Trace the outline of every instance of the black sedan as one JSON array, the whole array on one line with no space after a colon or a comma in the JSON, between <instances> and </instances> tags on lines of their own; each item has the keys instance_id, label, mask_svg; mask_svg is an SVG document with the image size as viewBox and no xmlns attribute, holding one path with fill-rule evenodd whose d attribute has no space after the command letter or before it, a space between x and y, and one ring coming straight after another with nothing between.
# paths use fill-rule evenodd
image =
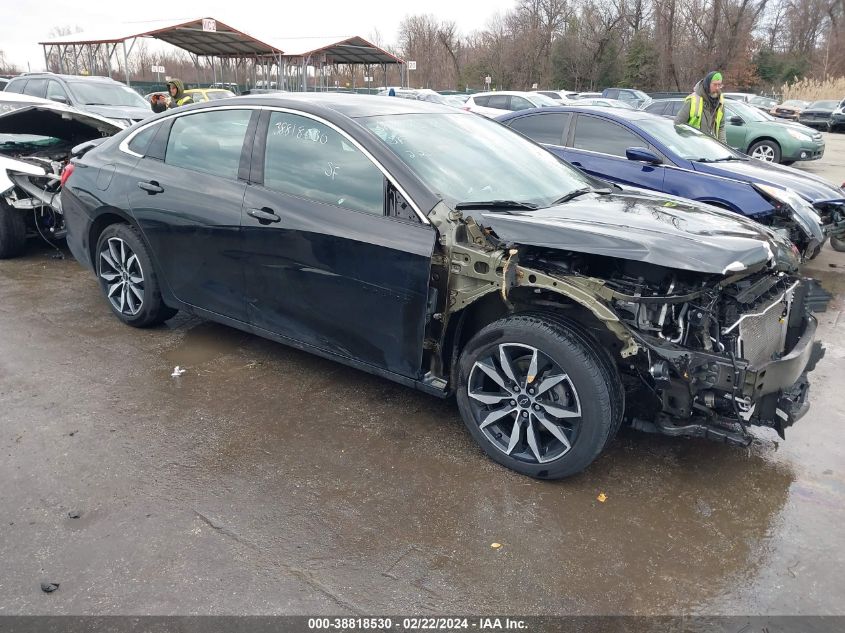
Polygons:
<instances>
[{"instance_id":1,"label":"black sedan","mask_svg":"<svg viewBox=\"0 0 845 633\"><path fill-rule=\"evenodd\" d=\"M70 249L80 262L94 271L113 314L130 326L152 326L182 310L334 359L439 396L456 395L461 415L473 437L491 458L525 475L557 479L585 469L610 441L623 421L652 432L706 437L747 445L749 424L769 426L781 433L808 410L808 374L821 354L809 305L818 301L812 282L795 275L798 258L788 241L749 220L678 198L625 190L583 174L534 143L495 122L460 110L417 101L349 95L283 95L214 101L164 113L107 139L75 161L62 194Z\"/></svg>"}]
</instances>

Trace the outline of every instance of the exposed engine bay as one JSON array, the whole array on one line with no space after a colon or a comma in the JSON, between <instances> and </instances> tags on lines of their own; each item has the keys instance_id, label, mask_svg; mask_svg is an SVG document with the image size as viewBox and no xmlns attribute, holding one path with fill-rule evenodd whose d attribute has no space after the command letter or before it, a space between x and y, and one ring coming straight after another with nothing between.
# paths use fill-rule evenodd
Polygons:
<instances>
[{"instance_id":1,"label":"exposed engine bay","mask_svg":"<svg viewBox=\"0 0 845 633\"><path fill-rule=\"evenodd\" d=\"M111 136L123 128L108 119L82 112L61 104L22 95L4 95L1 102L4 111L0 115L0 213L14 213L19 215L8 220L16 227L23 225L24 230L14 229L15 235L4 235L0 249L5 256L16 253L26 238L38 236L48 241L64 237L65 229L60 198L62 175L73 154L81 145Z\"/></svg>"}]
</instances>

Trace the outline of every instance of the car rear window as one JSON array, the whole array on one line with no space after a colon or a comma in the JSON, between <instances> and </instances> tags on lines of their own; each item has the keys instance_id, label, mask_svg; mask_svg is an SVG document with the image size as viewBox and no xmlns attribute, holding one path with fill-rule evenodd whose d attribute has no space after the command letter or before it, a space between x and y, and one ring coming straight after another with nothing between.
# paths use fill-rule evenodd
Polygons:
<instances>
[{"instance_id":1,"label":"car rear window","mask_svg":"<svg viewBox=\"0 0 845 633\"><path fill-rule=\"evenodd\" d=\"M647 145L642 139L618 124L592 116L580 115L576 121L575 136L573 146L577 149L582 149L622 157L626 157L626 149L632 147L641 147Z\"/></svg>"},{"instance_id":2,"label":"car rear window","mask_svg":"<svg viewBox=\"0 0 845 633\"><path fill-rule=\"evenodd\" d=\"M23 94L25 87L27 83L27 80L13 80L5 87L4 91L7 92L19 94Z\"/></svg>"},{"instance_id":3,"label":"car rear window","mask_svg":"<svg viewBox=\"0 0 845 633\"><path fill-rule=\"evenodd\" d=\"M47 79L30 79L25 88L24 93L36 97L45 98L46 95Z\"/></svg>"},{"instance_id":4,"label":"car rear window","mask_svg":"<svg viewBox=\"0 0 845 633\"><path fill-rule=\"evenodd\" d=\"M164 162L171 165L212 174L231 179L237 178L243 144L251 114L250 110L224 110L220 111L207 111L179 117L174 121L168 141Z\"/></svg>"},{"instance_id":5,"label":"car rear window","mask_svg":"<svg viewBox=\"0 0 845 633\"><path fill-rule=\"evenodd\" d=\"M563 131L572 115L568 113L549 113L524 116L517 118L510 123L510 127L538 143L557 145L562 145Z\"/></svg>"}]
</instances>

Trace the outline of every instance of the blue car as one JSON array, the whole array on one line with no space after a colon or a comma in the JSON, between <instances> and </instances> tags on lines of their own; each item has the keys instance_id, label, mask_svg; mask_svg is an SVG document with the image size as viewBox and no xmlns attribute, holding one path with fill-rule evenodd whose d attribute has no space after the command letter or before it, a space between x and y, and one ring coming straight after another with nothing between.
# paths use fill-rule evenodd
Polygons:
<instances>
[{"instance_id":1,"label":"blue car","mask_svg":"<svg viewBox=\"0 0 845 633\"><path fill-rule=\"evenodd\" d=\"M675 126L673 122L662 117L640 111L578 107L560 107L518 111L500 116L497 120L542 145L571 164L596 177L625 186L643 188L704 202L745 215L789 237L806 259L815 258L828 236L836 250L845 250L845 191L820 178L798 170L753 159L687 126Z\"/></svg>"}]
</instances>

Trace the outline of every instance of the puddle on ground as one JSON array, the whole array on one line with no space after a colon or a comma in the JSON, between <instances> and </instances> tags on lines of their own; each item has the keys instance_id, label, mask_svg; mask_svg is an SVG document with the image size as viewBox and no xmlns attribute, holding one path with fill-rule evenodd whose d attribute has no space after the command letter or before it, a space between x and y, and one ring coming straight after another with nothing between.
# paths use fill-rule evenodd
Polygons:
<instances>
[{"instance_id":1,"label":"puddle on ground","mask_svg":"<svg viewBox=\"0 0 845 633\"><path fill-rule=\"evenodd\" d=\"M189 367L203 364L236 352L251 336L233 328L210 322L203 322L188 330L178 344L165 353L165 357L171 364Z\"/></svg>"}]
</instances>

